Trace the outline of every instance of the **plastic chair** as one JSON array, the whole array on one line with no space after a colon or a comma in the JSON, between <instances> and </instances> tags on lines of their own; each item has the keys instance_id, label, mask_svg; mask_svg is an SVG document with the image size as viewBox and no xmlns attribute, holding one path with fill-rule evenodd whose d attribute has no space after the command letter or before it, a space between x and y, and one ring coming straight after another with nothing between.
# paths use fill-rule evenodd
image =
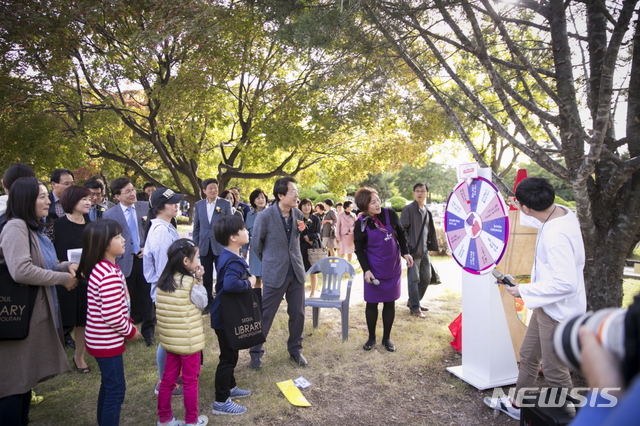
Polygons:
<instances>
[{"instance_id":1,"label":"plastic chair","mask_svg":"<svg viewBox=\"0 0 640 426\"><path fill-rule=\"evenodd\" d=\"M313 307L313 327L317 329L320 308L336 308L341 311L343 340L348 340L348 334L349 303L352 284L355 274L355 270L349 262L339 257L327 257L317 262L307 271L307 275L317 272L322 273L322 288L320 297L316 298L307 298L304 305ZM342 280L345 274L349 276L345 298L341 299Z\"/></svg>"}]
</instances>

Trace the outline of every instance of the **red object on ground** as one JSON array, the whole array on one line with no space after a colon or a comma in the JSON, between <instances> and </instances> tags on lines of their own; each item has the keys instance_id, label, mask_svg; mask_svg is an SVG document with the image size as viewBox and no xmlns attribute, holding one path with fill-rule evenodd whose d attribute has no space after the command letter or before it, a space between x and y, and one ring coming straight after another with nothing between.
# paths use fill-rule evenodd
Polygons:
<instances>
[{"instance_id":1,"label":"red object on ground","mask_svg":"<svg viewBox=\"0 0 640 426\"><path fill-rule=\"evenodd\" d=\"M462 346L462 312L452 322L448 327L454 339L450 344L456 351L461 352Z\"/></svg>"},{"instance_id":2,"label":"red object on ground","mask_svg":"<svg viewBox=\"0 0 640 426\"><path fill-rule=\"evenodd\" d=\"M513 189L514 194L515 192L519 182L528 177L528 174L526 169L518 169ZM510 204L509 209L510 210L517 210L517 208Z\"/></svg>"}]
</instances>

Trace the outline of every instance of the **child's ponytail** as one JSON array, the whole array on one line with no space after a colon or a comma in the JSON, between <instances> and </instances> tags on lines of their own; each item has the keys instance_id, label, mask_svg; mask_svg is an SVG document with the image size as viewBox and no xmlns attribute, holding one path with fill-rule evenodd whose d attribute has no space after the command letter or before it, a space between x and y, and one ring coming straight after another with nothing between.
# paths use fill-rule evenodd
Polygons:
<instances>
[{"instance_id":1,"label":"child's ponytail","mask_svg":"<svg viewBox=\"0 0 640 426\"><path fill-rule=\"evenodd\" d=\"M191 275L191 271L187 270L184 264L184 259L186 258L191 259L197 250L197 247L193 241L189 239L183 238L184 239L179 239L172 243L167 252L167 262L165 267L160 276L156 287L165 292L170 293L174 292L177 288L182 286L182 283L176 283L174 279L174 274Z\"/></svg>"}]
</instances>

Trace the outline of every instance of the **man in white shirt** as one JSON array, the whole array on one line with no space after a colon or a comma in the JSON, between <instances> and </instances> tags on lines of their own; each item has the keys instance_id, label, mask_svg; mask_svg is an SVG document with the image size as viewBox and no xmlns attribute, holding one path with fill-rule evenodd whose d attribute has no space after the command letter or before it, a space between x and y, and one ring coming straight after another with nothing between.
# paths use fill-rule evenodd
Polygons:
<instances>
[{"instance_id":1,"label":"man in white shirt","mask_svg":"<svg viewBox=\"0 0 640 426\"><path fill-rule=\"evenodd\" d=\"M146 227L149 209L148 202L137 201L135 189L129 179L123 177L114 180L111 184L111 192L119 203L103 213L103 218L117 221L123 229L122 235L126 242L124 254L115 258L126 280L131 300L131 318L136 322L142 322L141 333L145 340L147 346L154 346L155 318L154 308L150 293L150 284L145 280L143 272L143 256Z\"/></svg>"},{"instance_id":2,"label":"man in white shirt","mask_svg":"<svg viewBox=\"0 0 640 426\"><path fill-rule=\"evenodd\" d=\"M215 263L218 257L222 253L223 247L215 239L213 232L214 223L221 217L227 214L232 215L231 204L228 200L218 197L218 179L210 178L202 181L202 190L206 198L195 203L193 237L194 242L198 245L200 254L200 262L205 271L203 277L203 284L207 291L209 300L209 304L203 311L204 314L208 313L210 305L213 300L213 271Z\"/></svg>"},{"instance_id":3,"label":"man in white shirt","mask_svg":"<svg viewBox=\"0 0 640 426\"><path fill-rule=\"evenodd\" d=\"M551 387L572 388L573 384L568 369L557 356L553 349L553 332L558 323L584 313L586 309L586 296L583 271L585 262L585 254L582 236L579 224L573 212L563 206L554 204L555 191L547 179L533 177L522 180L517 187L514 204L522 213L521 224L539 229L536 243L534 264L531 275L531 283L504 288L515 297L521 297L529 309L534 309L520 352L520 366L515 395L519 395L520 389L533 386L537 378L541 361L543 374ZM511 401L507 395L501 398L485 398L485 403L506 413L516 419L520 418L519 401Z\"/></svg>"}]
</instances>

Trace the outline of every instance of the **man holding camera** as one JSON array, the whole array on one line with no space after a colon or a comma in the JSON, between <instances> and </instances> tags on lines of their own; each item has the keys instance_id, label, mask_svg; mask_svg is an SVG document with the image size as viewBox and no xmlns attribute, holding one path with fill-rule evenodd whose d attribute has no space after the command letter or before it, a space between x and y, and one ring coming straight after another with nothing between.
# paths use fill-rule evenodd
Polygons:
<instances>
[{"instance_id":1,"label":"man holding camera","mask_svg":"<svg viewBox=\"0 0 640 426\"><path fill-rule=\"evenodd\" d=\"M531 277L531 283L504 288L515 297L521 297L528 308L534 310L520 351L520 365L515 395L519 395L519 389L533 386L538 375L541 361L543 374L552 387L569 388L573 386L568 369L557 356L553 349L553 332L556 325L566 319L582 314L586 311L586 296L583 272L585 261L585 254L581 231L576 217L568 208L554 204L555 194L554 188L545 178L531 178L522 179L516 190L516 196L513 203L521 212L521 225L538 228L534 262ZM519 421L520 412L516 401L511 401L507 395L500 398L486 398L485 402L492 408L499 409Z\"/></svg>"}]
</instances>

